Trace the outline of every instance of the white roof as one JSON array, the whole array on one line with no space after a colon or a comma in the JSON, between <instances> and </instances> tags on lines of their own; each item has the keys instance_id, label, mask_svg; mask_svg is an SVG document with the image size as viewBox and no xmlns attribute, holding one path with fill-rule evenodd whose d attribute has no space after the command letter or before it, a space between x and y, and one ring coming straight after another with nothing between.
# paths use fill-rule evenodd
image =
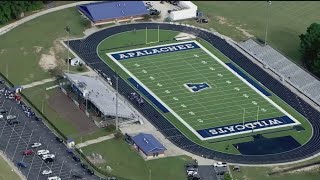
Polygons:
<instances>
[{"instance_id":1,"label":"white roof","mask_svg":"<svg viewBox=\"0 0 320 180\"><path fill-rule=\"evenodd\" d=\"M83 96L85 96L105 115L116 116L116 95L114 91L109 90L107 86L97 78L95 77L84 76L82 75L65 73L65 74L70 81L83 93ZM128 107L123 100L120 100L120 98L118 98L118 117L134 119L135 117L133 110Z\"/></svg>"}]
</instances>

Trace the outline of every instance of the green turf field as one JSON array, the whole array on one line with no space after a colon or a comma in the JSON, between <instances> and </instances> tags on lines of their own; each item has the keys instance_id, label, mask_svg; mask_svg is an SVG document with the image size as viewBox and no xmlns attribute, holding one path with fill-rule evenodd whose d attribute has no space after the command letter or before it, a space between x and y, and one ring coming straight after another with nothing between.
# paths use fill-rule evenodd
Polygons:
<instances>
[{"instance_id":1,"label":"green turf field","mask_svg":"<svg viewBox=\"0 0 320 180\"><path fill-rule=\"evenodd\" d=\"M149 56L137 57L119 61L126 72L142 83L144 87L149 89L153 93L165 104L170 108L170 112L174 115L192 131L204 129L245 122L279 117L285 115L271 100L267 102L266 97L251 87L229 70L225 64L203 47L197 43L201 47L194 49L153 55ZM185 85L189 83L205 83L210 86L196 93ZM189 41L191 43L196 41Z\"/></svg>"}]
</instances>

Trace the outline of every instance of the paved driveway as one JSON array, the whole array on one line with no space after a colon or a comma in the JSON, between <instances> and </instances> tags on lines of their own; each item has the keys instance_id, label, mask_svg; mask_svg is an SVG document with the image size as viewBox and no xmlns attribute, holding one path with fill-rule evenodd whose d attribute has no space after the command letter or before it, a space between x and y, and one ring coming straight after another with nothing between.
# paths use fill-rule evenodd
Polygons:
<instances>
[{"instance_id":1,"label":"paved driveway","mask_svg":"<svg viewBox=\"0 0 320 180\"><path fill-rule=\"evenodd\" d=\"M4 94L0 92L0 107L3 107L9 111L9 114L16 115L21 124L13 125L7 124L4 120L0 120L0 148L15 165L20 161L26 162L29 166L26 168L18 168L25 176L29 180L45 180L48 176L41 175L41 172L45 169L50 169L54 172L51 176L57 175L63 179L72 179L71 175L75 173L82 174L85 178L83 179L101 179L96 176L90 176L81 168L80 163L76 163L68 153L67 155L65 143L58 143L55 139L56 135L42 122L31 120L28 118L20 107L15 101L5 98ZM40 157L35 154L28 156L23 156L22 152L27 149L31 149L30 145L35 142L41 142L42 146L33 150L48 149L52 153L56 155L55 161L52 163L45 163ZM4 88L4 84L0 84L0 89Z\"/></svg>"}]
</instances>

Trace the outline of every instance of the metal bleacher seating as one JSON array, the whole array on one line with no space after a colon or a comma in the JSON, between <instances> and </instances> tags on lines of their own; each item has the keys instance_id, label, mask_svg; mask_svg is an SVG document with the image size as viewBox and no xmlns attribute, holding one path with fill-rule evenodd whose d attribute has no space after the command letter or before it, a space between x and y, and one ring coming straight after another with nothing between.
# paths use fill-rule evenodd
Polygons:
<instances>
[{"instance_id":1,"label":"metal bleacher seating","mask_svg":"<svg viewBox=\"0 0 320 180\"><path fill-rule=\"evenodd\" d=\"M258 43L251 39L247 40L247 41L239 43L239 46L244 49L252 55L259 59L259 61L267 65L274 71L279 75L285 78L289 83L302 92L320 106L319 98L317 97L319 93L315 93L315 91L320 89L314 89L313 87L320 87L320 81L318 80L300 67L291 61L283 55L268 45L264 46L259 45Z\"/></svg>"},{"instance_id":2,"label":"metal bleacher seating","mask_svg":"<svg viewBox=\"0 0 320 180\"><path fill-rule=\"evenodd\" d=\"M296 149L286 152L261 156L239 155L228 154L212 150L204 147L192 141L183 134L151 105L146 100L143 105L139 105L136 101L129 100L156 128L174 144L187 151L194 154L212 159L230 162L248 164L254 163L259 164L286 162L302 159L320 152L320 113L283 85L267 73L232 46L223 39L209 32L191 27L181 25L162 23L134 23L111 27L100 31L89 36L86 39L70 41L70 48L82 59L86 62L86 64L101 74L105 74L115 82L115 72L106 64L100 60L96 53L96 49L99 43L106 38L112 35L126 31L136 30L148 28L149 29L156 29L159 25L161 29L173 30L190 33L199 37L207 41L224 54L235 63L261 83L290 105L309 120L312 125L314 134L306 144ZM127 84L123 79L119 78L119 91L125 98L132 92L137 91ZM247 46L252 50L256 45L248 43ZM289 69L284 69L283 72L290 73ZM271 60L269 61L275 63L275 61Z\"/></svg>"}]
</instances>

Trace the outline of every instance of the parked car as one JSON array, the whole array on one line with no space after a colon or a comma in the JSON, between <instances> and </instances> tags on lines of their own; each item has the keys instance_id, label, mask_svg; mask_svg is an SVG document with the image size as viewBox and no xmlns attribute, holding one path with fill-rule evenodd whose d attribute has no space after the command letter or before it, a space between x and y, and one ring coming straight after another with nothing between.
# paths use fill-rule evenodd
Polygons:
<instances>
[{"instance_id":1,"label":"parked car","mask_svg":"<svg viewBox=\"0 0 320 180\"><path fill-rule=\"evenodd\" d=\"M47 159L43 159L45 163L54 162L54 159L50 158L45 158Z\"/></svg>"},{"instance_id":2,"label":"parked car","mask_svg":"<svg viewBox=\"0 0 320 180\"><path fill-rule=\"evenodd\" d=\"M117 180L116 177L107 177L106 180Z\"/></svg>"},{"instance_id":3,"label":"parked car","mask_svg":"<svg viewBox=\"0 0 320 180\"><path fill-rule=\"evenodd\" d=\"M0 84L4 84L6 82L2 79L0 79Z\"/></svg>"},{"instance_id":4,"label":"parked car","mask_svg":"<svg viewBox=\"0 0 320 180\"><path fill-rule=\"evenodd\" d=\"M2 108L0 108L0 113L3 114L8 113L8 111L6 109Z\"/></svg>"},{"instance_id":5,"label":"parked car","mask_svg":"<svg viewBox=\"0 0 320 180\"><path fill-rule=\"evenodd\" d=\"M75 179L82 179L83 177L83 176L78 174L74 174L71 176Z\"/></svg>"},{"instance_id":6,"label":"parked car","mask_svg":"<svg viewBox=\"0 0 320 180\"><path fill-rule=\"evenodd\" d=\"M56 139L59 143L63 143L63 139L62 139L58 137L56 137Z\"/></svg>"},{"instance_id":7,"label":"parked car","mask_svg":"<svg viewBox=\"0 0 320 180\"><path fill-rule=\"evenodd\" d=\"M6 122L10 125L15 125L21 123L19 121L15 120L11 121Z\"/></svg>"},{"instance_id":8,"label":"parked car","mask_svg":"<svg viewBox=\"0 0 320 180\"><path fill-rule=\"evenodd\" d=\"M17 165L20 167L26 168L28 165L27 163L20 161L20 163L19 161Z\"/></svg>"},{"instance_id":9,"label":"parked car","mask_svg":"<svg viewBox=\"0 0 320 180\"><path fill-rule=\"evenodd\" d=\"M3 119L4 117L1 113L0 115L0 119Z\"/></svg>"},{"instance_id":10,"label":"parked car","mask_svg":"<svg viewBox=\"0 0 320 180\"><path fill-rule=\"evenodd\" d=\"M85 163L80 163L81 167L84 169L88 169L88 165L84 164Z\"/></svg>"},{"instance_id":11,"label":"parked car","mask_svg":"<svg viewBox=\"0 0 320 180\"><path fill-rule=\"evenodd\" d=\"M42 157L43 161L45 159L50 158L54 159L55 157L55 155L53 154L46 154L42 155Z\"/></svg>"},{"instance_id":12,"label":"parked car","mask_svg":"<svg viewBox=\"0 0 320 180\"><path fill-rule=\"evenodd\" d=\"M227 167L227 163L221 162L217 162L212 165L215 167Z\"/></svg>"},{"instance_id":13,"label":"parked car","mask_svg":"<svg viewBox=\"0 0 320 180\"><path fill-rule=\"evenodd\" d=\"M35 116L34 119L36 121L42 121L42 118L41 118L37 116Z\"/></svg>"},{"instance_id":14,"label":"parked car","mask_svg":"<svg viewBox=\"0 0 320 180\"><path fill-rule=\"evenodd\" d=\"M88 174L90 175L94 175L94 171L90 169L87 169Z\"/></svg>"},{"instance_id":15,"label":"parked car","mask_svg":"<svg viewBox=\"0 0 320 180\"><path fill-rule=\"evenodd\" d=\"M23 155L32 155L33 154L33 150L29 149L31 150L27 150L23 151Z\"/></svg>"},{"instance_id":16,"label":"parked car","mask_svg":"<svg viewBox=\"0 0 320 180\"><path fill-rule=\"evenodd\" d=\"M74 161L79 162L80 162L80 158L75 155L72 156L74 157L72 157Z\"/></svg>"},{"instance_id":17,"label":"parked car","mask_svg":"<svg viewBox=\"0 0 320 180\"><path fill-rule=\"evenodd\" d=\"M34 148L40 147L42 144L38 142L36 142L32 144L31 147Z\"/></svg>"},{"instance_id":18,"label":"parked car","mask_svg":"<svg viewBox=\"0 0 320 180\"><path fill-rule=\"evenodd\" d=\"M6 118L6 120L13 120L17 118L17 116L13 115L8 115Z\"/></svg>"},{"instance_id":19,"label":"parked car","mask_svg":"<svg viewBox=\"0 0 320 180\"><path fill-rule=\"evenodd\" d=\"M61 178L57 176L52 176L54 177L48 177L48 179L46 180L61 180Z\"/></svg>"},{"instance_id":20,"label":"parked car","mask_svg":"<svg viewBox=\"0 0 320 180\"><path fill-rule=\"evenodd\" d=\"M44 170L42 171L42 175L47 175L52 174L52 170L51 170L47 169L49 170Z\"/></svg>"},{"instance_id":21,"label":"parked car","mask_svg":"<svg viewBox=\"0 0 320 180\"><path fill-rule=\"evenodd\" d=\"M44 150L39 150L37 151L37 155L41 155L48 154L51 152L48 150L46 150L42 149Z\"/></svg>"}]
</instances>

